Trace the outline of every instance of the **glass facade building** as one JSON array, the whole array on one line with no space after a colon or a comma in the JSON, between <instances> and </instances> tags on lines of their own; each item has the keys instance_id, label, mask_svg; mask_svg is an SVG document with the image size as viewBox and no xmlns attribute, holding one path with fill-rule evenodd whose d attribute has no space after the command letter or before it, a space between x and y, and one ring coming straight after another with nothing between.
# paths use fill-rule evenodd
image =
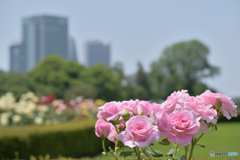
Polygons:
<instances>
[{"instance_id":1,"label":"glass facade building","mask_svg":"<svg viewBox=\"0 0 240 160\"><path fill-rule=\"evenodd\" d=\"M23 58L22 45L20 44L14 44L10 46L10 71L16 73L24 73L24 65L23 65L24 63Z\"/></svg>"},{"instance_id":2,"label":"glass facade building","mask_svg":"<svg viewBox=\"0 0 240 160\"><path fill-rule=\"evenodd\" d=\"M103 43L99 41L90 41L92 42L87 42L84 47L85 57L85 65L88 67L95 65L96 63L100 63L102 64L110 67L110 44L107 43Z\"/></svg>"},{"instance_id":3,"label":"glass facade building","mask_svg":"<svg viewBox=\"0 0 240 160\"><path fill-rule=\"evenodd\" d=\"M22 23L22 43L23 55L25 63L24 64L25 73L29 72L31 70L35 67L37 63L44 59L44 57L50 54L56 54L60 56L61 58L66 59L68 58L68 22L67 18L61 17L43 15L41 16L35 16L31 17L23 18Z\"/></svg>"}]
</instances>

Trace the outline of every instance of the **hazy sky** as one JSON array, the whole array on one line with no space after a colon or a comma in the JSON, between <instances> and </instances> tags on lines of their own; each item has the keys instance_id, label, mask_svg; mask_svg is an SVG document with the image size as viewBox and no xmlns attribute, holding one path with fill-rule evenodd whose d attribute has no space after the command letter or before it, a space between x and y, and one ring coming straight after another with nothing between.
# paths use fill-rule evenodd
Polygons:
<instances>
[{"instance_id":1,"label":"hazy sky","mask_svg":"<svg viewBox=\"0 0 240 160\"><path fill-rule=\"evenodd\" d=\"M118 1L106 0L44 0L39 1L29 0L0 0L0 69L7 71L9 68L9 47L12 43L21 41L21 18L30 16L46 14L69 17L69 33L75 40L80 62L81 60L82 49L83 43L89 40L99 40L111 43L112 58L111 56L112 64L117 61L123 62L126 75L136 72L137 67L137 61L140 61L144 66L145 71L149 71L151 63L160 57L161 53L165 47L181 41L197 39L209 47L210 51L209 59L212 64L221 67L221 75L206 81L210 86L229 96L240 96L240 0L200 0L196 1L188 0L175 1L171 0L152 0L150 1L136 0L129 1L125 0Z\"/></svg>"}]
</instances>

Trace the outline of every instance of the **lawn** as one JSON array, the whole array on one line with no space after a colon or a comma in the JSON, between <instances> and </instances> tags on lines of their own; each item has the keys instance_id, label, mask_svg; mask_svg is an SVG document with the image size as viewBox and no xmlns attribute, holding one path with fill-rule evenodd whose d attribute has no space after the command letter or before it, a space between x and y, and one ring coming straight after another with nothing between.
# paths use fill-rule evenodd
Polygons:
<instances>
[{"instance_id":1,"label":"lawn","mask_svg":"<svg viewBox=\"0 0 240 160\"><path fill-rule=\"evenodd\" d=\"M200 139L198 143L206 146L203 148L199 146L195 146L193 157L194 160L216 160L220 159L229 160L235 160L240 159L240 123L229 123L225 122L227 123L221 123L217 124L217 131L210 131L212 132L206 134ZM210 153L211 151L218 152L238 152L239 155L230 157L231 156L225 156L219 157L221 156L210 157ZM172 147L170 146L164 146L157 143L155 143L155 145L151 148L158 150L159 150L164 154L168 152ZM108 157L99 155L99 156L92 158L95 159L109 159ZM178 156L184 155L180 152L178 152ZM180 147L182 151L184 151L184 147ZM166 157L162 157L164 158L159 158L162 159L166 159Z\"/></svg>"}]
</instances>

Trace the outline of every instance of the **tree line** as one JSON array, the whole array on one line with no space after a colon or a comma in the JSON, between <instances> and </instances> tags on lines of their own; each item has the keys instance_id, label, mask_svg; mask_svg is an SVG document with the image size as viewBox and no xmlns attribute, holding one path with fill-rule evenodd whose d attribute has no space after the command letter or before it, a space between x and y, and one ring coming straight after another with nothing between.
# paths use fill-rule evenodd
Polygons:
<instances>
[{"instance_id":1,"label":"tree line","mask_svg":"<svg viewBox=\"0 0 240 160\"><path fill-rule=\"evenodd\" d=\"M203 93L206 89L215 90L210 88L201 80L218 75L220 70L219 68L210 64L208 60L209 50L204 44L197 40L192 40L190 41L182 42L171 45L164 50L156 61L152 62L150 72L145 72L143 67L140 62L137 63L138 69L136 73L132 75L126 75L124 72L124 65L120 62L115 63L113 67L108 67L100 64L87 68L73 61L62 59L56 55L49 55L42 61L31 71L27 75L23 75L14 73L0 72L0 96L10 91L18 98L24 93L31 91L35 93L39 96L47 95L48 93L52 93L58 98L62 98L71 99L81 95L86 98L101 99L107 101L137 99L158 101L162 99L166 99L173 91L184 89L188 90L190 94L194 96Z\"/></svg>"}]
</instances>

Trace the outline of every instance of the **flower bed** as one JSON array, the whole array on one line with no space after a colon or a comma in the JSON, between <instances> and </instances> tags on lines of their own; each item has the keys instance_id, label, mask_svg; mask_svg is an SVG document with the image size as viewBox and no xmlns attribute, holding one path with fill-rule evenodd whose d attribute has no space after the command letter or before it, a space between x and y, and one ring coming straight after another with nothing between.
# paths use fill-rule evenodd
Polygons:
<instances>
[{"instance_id":1,"label":"flower bed","mask_svg":"<svg viewBox=\"0 0 240 160\"><path fill-rule=\"evenodd\" d=\"M76 98L69 101L64 99L65 100L59 100L55 99L54 95L50 94L39 99L34 93L30 92L22 95L19 101L16 100L12 93L7 93L0 98L0 126L18 125L35 124L40 125L44 124L47 125L74 120L79 120L84 119L95 118L97 113L97 109L98 105L101 105L105 103L104 101L100 100L93 101L92 99L84 99L80 96Z\"/></svg>"}]
</instances>

